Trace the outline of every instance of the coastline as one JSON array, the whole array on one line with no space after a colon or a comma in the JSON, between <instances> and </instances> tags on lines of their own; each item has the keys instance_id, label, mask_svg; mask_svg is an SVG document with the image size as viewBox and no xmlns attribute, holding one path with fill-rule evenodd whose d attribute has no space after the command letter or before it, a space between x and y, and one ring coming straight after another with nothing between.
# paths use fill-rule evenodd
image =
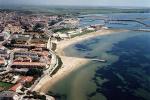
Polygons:
<instances>
[{"instance_id":1,"label":"coastline","mask_svg":"<svg viewBox=\"0 0 150 100\"><path fill-rule=\"evenodd\" d=\"M69 46L77 43L82 41L87 40L91 38L93 38L99 36L108 35L113 33L124 32L122 31L126 31L128 30L123 30L115 29L111 30L113 29L106 29L108 30L103 29L95 32L88 33L80 36L77 36L73 38L66 40L64 40L58 43L57 46L56 53L60 56L65 56L64 49Z\"/></svg>"},{"instance_id":2,"label":"coastline","mask_svg":"<svg viewBox=\"0 0 150 100\"><path fill-rule=\"evenodd\" d=\"M58 54L60 57L63 63L62 68L58 70L58 72L54 75L51 77L49 75L45 76L44 80L40 83L40 87L36 87L35 90L36 91L40 92L41 93L47 93L49 89L55 85L55 83L56 83L60 80L61 80L67 76L74 71L78 69L84 65L85 65L90 61L87 59L82 58L70 57L66 56L65 52L64 51L65 48L76 43L92 38L97 37L95 36L100 36L107 35L115 33L127 31L128 30L112 30L108 29L110 30L102 30L95 32L90 33L80 36L75 37L67 40L64 40L58 43L57 45L56 54ZM72 49L71 52L73 49L72 47ZM71 64L70 62L71 60Z\"/></svg>"}]
</instances>

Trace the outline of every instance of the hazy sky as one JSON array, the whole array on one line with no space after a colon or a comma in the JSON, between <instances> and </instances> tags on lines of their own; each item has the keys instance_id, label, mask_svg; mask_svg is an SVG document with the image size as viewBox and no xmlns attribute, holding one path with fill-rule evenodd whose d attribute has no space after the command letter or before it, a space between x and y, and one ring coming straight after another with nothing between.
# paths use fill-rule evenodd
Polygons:
<instances>
[{"instance_id":1,"label":"hazy sky","mask_svg":"<svg viewBox=\"0 0 150 100\"><path fill-rule=\"evenodd\" d=\"M37 5L79 5L90 6L88 5L95 6L139 6L146 7L150 7L150 0L0 0L0 5L6 4L5 5L21 4L34 5L32 4Z\"/></svg>"}]
</instances>

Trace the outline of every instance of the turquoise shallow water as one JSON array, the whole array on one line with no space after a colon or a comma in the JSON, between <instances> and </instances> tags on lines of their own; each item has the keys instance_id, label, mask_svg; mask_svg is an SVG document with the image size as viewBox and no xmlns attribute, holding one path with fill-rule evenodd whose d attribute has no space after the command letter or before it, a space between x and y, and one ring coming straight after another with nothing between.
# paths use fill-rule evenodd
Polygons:
<instances>
[{"instance_id":1,"label":"turquoise shallow water","mask_svg":"<svg viewBox=\"0 0 150 100\"><path fill-rule=\"evenodd\" d=\"M107 60L107 63L94 62L92 61L76 70L72 73L60 81L51 88L50 87L49 91L54 93L58 100L150 100L150 63L150 32L127 31L129 32L124 32L116 33L104 36L100 36L96 37L77 43L66 48L65 51L66 56L74 57L89 58L96 58L103 59ZM132 24L128 23L128 25L122 26L119 24L110 24L113 28L122 29L135 28L139 28L139 25L136 23ZM149 18L148 14L138 15L140 14L130 14L132 15L126 18L138 19L136 18L144 18L143 22L144 21L148 23L145 19ZM122 14L113 14L114 18L121 18L126 15ZM93 24L92 21L89 24ZM74 51L71 49L74 48ZM92 17L87 17L90 18Z\"/></svg>"},{"instance_id":2,"label":"turquoise shallow water","mask_svg":"<svg viewBox=\"0 0 150 100\"><path fill-rule=\"evenodd\" d=\"M61 80L52 88L49 91L59 94L57 95L63 97L63 100L119 100L149 100L149 94L150 96L149 90L150 82L149 78L150 76L149 72L150 64L150 34L147 32L136 32L130 31L128 32L118 33L110 35L97 37L78 43L67 48L66 49L67 52L70 48L74 48L76 52L76 54L74 54L66 52L67 56L76 57L85 57L105 59L109 62L105 63L93 62L92 61L88 63L88 64L73 72L73 73Z\"/></svg>"},{"instance_id":3,"label":"turquoise shallow water","mask_svg":"<svg viewBox=\"0 0 150 100\"><path fill-rule=\"evenodd\" d=\"M107 99L108 100L150 100L150 54L150 34L148 33L146 34L132 37L118 43L114 46L113 46L112 50L108 51L108 53L115 55L116 55L120 58L118 60L113 63L102 68L97 69L93 79L97 87L96 91L88 95L90 99L98 93L102 93ZM99 82L98 78L101 78L109 80L108 81L102 84L100 83Z\"/></svg>"}]
</instances>

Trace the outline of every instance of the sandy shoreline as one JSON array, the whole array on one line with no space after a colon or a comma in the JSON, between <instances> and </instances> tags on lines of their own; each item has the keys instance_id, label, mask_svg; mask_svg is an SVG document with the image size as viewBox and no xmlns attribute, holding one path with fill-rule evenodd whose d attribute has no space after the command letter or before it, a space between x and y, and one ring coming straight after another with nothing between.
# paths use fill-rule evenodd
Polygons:
<instances>
[{"instance_id":1,"label":"sandy shoreline","mask_svg":"<svg viewBox=\"0 0 150 100\"><path fill-rule=\"evenodd\" d=\"M69 57L65 56L64 49L69 46L78 42L80 42L87 39L98 36L107 35L118 32L123 32L123 30L102 30L100 31L94 32L80 36L78 36L74 38L68 40L64 40L58 43L57 46L56 54L57 54L61 57L63 64L62 68L54 75L52 76L54 77L47 76L49 75L45 76L45 77L40 84L40 86L35 88L35 91L37 91L41 93L47 93L50 88L54 86L54 84L55 84L67 76L71 73L89 62L89 60L82 58ZM70 62L71 60L71 64Z\"/></svg>"},{"instance_id":2,"label":"sandy shoreline","mask_svg":"<svg viewBox=\"0 0 150 100\"><path fill-rule=\"evenodd\" d=\"M62 56L66 55L64 53L64 49L69 46L78 42L80 42L94 37L98 36L107 35L111 34L115 32L121 32L126 30L101 30L99 31L94 32L79 36L76 37L71 39L65 40L62 41L57 44L57 48L56 53L61 56Z\"/></svg>"}]
</instances>

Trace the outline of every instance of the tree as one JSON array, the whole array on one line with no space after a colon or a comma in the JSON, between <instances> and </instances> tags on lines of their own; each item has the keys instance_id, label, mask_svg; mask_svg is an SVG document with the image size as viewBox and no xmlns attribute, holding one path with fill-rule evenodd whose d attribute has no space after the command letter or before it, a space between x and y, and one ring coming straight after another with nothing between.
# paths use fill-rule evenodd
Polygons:
<instances>
[{"instance_id":1,"label":"tree","mask_svg":"<svg viewBox=\"0 0 150 100\"><path fill-rule=\"evenodd\" d=\"M41 76L43 74L43 70L39 69L31 68L33 69L29 69L26 74L26 76Z\"/></svg>"},{"instance_id":2,"label":"tree","mask_svg":"<svg viewBox=\"0 0 150 100\"><path fill-rule=\"evenodd\" d=\"M33 26L33 31L37 32L41 32L44 27L44 25L39 23L36 23L34 27Z\"/></svg>"}]
</instances>

